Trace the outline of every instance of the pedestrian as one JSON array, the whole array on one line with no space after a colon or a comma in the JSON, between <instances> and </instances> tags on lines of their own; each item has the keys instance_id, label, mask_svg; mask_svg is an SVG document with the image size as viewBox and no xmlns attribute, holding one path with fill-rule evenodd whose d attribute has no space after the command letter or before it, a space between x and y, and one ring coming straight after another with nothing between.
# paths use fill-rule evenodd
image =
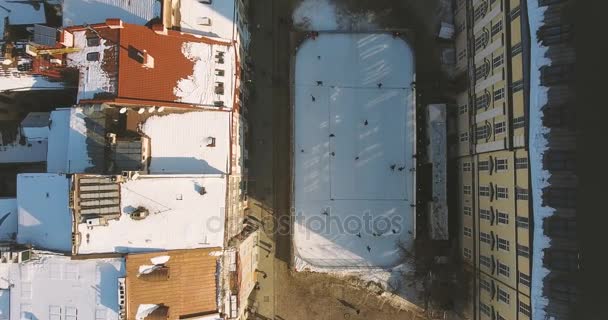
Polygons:
<instances>
[{"instance_id":1,"label":"pedestrian","mask_svg":"<svg viewBox=\"0 0 608 320\"><path fill-rule=\"evenodd\" d=\"M377 85L379 89L380 88L382 87L382 83L378 83Z\"/></svg>"},{"instance_id":2,"label":"pedestrian","mask_svg":"<svg viewBox=\"0 0 608 320\"><path fill-rule=\"evenodd\" d=\"M318 57L317 55L318 60L322 59L321 58L320 54Z\"/></svg>"},{"instance_id":3,"label":"pedestrian","mask_svg":"<svg viewBox=\"0 0 608 320\"><path fill-rule=\"evenodd\" d=\"M311 94L312 101L315 102L316 100L316 98L312 95Z\"/></svg>"},{"instance_id":4,"label":"pedestrian","mask_svg":"<svg viewBox=\"0 0 608 320\"><path fill-rule=\"evenodd\" d=\"M324 215L329 216L329 214L326 208L322 213Z\"/></svg>"},{"instance_id":5,"label":"pedestrian","mask_svg":"<svg viewBox=\"0 0 608 320\"><path fill-rule=\"evenodd\" d=\"M361 233L359 232L356 236L360 238L361 238Z\"/></svg>"},{"instance_id":6,"label":"pedestrian","mask_svg":"<svg viewBox=\"0 0 608 320\"><path fill-rule=\"evenodd\" d=\"M330 137L334 137L336 136L332 133L328 136Z\"/></svg>"},{"instance_id":7,"label":"pedestrian","mask_svg":"<svg viewBox=\"0 0 608 320\"><path fill-rule=\"evenodd\" d=\"M358 155L356 158L355 156L355 160L359 160L359 159Z\"/></svg>"},{"instance_id":8,"label":"pedestrian","mask_svg":"<svg viewBox=\"0 0 608 320\"><path fill-rule=\"evenodd\" d=\"M392 229L393 234L396 234L397 232L397 230L396 229Z\"/></svg>"},{"instance_id":9,"label":"pedestrian","mask_svg":"<svg viewBox=\"0 0 608 320\"><path fill-rule=\"evenodd\" d=\"M365 126L369 125L368 124L368 120L365 120L364 123Z\"/></svg>"},{"instance_id":10,"label":"pedestrian","mask_svg":"<svg viewBox=\"0 0 608 320\"><path fill-rule=\"evenodd\" d=\"M390 169L393 171L395 171L396 165L397 164L394 164L390 166Z\"/></svg>"},{"instance_id":11,"label":"pedestrian","mask_svg":"<svg viewBox=\"0 0 608 320\"><path fill-rule=\"evenodd\" d=\"M368 252L371 252L371 247L369 245L365 248L367 248Z\"/></svg>"},{"instance_id":12,"label":"pedestrian","mask_svg":"<svg viewBox=\"0 0 608 320\"><path fill-rule=\"evenodd\" d=\"M319 86L323 85L323 81L316 81L318 86Z\"/></svg>"},{"instance_id":13,"label":"pedestrian","mask_svg":"<svg viewBox=\"0 0 608 320\"><path fill-rule=\"evenodd\" d=\"M398 169L399 171L403 171L404 169L404 167L399 167Z\"/></svg>"},{"instance_id":14,"label":"pedestrian","mask_svg":"<svg viewBox=\"0 0 608 320\"><path fill-rule=\"evenodd\" d=\"M304 153L304 149L301 149L301 152Z\"/></svg>"},{"instance_id":15,"label":"pedestrian","mask_svg":"<svg viewBox=\"0 0 608 320\"><path fill-rule=\"evenodd\" d=\"M334 156L335 156L335 152L331 152L331 155Z\"/></svg>"}]
</instances>

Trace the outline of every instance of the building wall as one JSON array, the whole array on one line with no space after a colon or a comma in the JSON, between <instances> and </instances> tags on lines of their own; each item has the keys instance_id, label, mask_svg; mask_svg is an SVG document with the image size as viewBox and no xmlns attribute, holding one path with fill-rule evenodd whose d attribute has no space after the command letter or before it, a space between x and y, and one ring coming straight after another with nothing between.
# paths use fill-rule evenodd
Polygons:
<instances>
[{"instance_id":1,"label":"building wall","mask_svg":"<svg viewBox=\"0 0 608 320\"><path fill-rule=\"evenodd\" d=\"M530 305L530 236L529 223L530 213L527 193L529 184L528 159L525 128L527 103L524 94L524 77L527 73L524 66L521 41L528 36L522 32L522 17L518 12L521 0L455 0L455 13L457 70L467 74L469 86L455 97L458 112L453 112L458 145L450 155L456 158L460 189L458 206L461 211L463 260L474 268L476 276L473 298L473 319L531 319L530 315L518 311L520 303L524 304L523 308Z\"/></svg>"}]
</instances>

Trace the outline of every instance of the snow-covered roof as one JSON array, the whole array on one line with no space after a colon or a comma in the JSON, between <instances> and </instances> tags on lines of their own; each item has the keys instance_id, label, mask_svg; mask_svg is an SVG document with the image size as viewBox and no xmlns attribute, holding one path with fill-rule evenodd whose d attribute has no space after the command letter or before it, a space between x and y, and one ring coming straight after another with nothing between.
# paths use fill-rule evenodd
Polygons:
<instances>
[{"instance_id":1,"label":"snow-covered roof","mask_svg":"<svg viewBox=\"0 0 608 320\"><path fill-rule=\"evenodd\" d=\"M21 125L22 131L24 135L29 141L38 140L44 140L48 139L50 114L49 112L31 112L22 120Z\"/></svg>"},{"instance_id":2,"label":"snow-covered roof","mask_svg":"<svg viewBox=\"0 0 608 320\"><path fill-rule=\"evenodd\" d=\"M211 174L226 173L229 159L229 144L230 112L201 111L178 114L159 115L148 118L142 127L143 133L150 138L151 148L151 160L149 168L151 173L174 173ZM214 140L216 146L208 146Z\"/></svg>"},{"instance_id":3,"label":"snow-covered roof","mask_svg":"<svg viewBox=\"0 0 608 320\"><path fill-rule=\"evenodd\" d=\"M9 144L0 145L0 163L29 163L42 162L46 161L47 153L47 140L28 141L23 145L19 144L19 137L17 140Z\"/></svg>"},{"instance_id":4,"label":"snow-covered roof","mask_svg":"<svg viewBox=\"0 0 608 320\"><path fill-rule=\"evenodd\" d=\"M161 1L155 0L138 0L134 1L116 0L63 0L62 13L63 11L63 26L69 26L104 22L108 18L117 18L129 23L143 25L155 17L160 17L161 13Z\"/></svg>"},{"instance_id":5,"label":"snow-covered roof","mask_svg":"<svg viewBox=\"0 0 608 320\"><path fill-rule=\"evenodd\" d=\"M65 86L63 82L56 82L47 80L44 76L33 75L18 71L17 68L9 68L0 75L0 88L7 91L18 91L41 90L63 90Z\"/></svg>"},{"instance_id":6,"label":"snow-covered roof","mask_svg":"<svg viewBox=\"0 0 608 320\"><path fill-rule=\"evenodd\" d=\"M415 151L415 123L414 100L411 84L414 79L413 53L405 42L388 34L355 34L321 33L315 40L310 39L300 45L295 63L294 162L294 203L296 214L294 249L298 258L316 267L393 267L399 260L397 240L410 245L415 235L414 210L410 205L415 203L415 173L410 171L415 165L412 155ZM364 221L377 221L379 225L365 226Z\"/></svg>"},{"instance_id":7,"label":"snow-covered roof","mask_svg":"<svg viewBox=\"0 0 608 320\"><path fill-rule=\"evenodd\" d=\"M220 106L228 108L233 108L235 86L236 60L235 48L230 41L189 34L173 30L156 31L144 26L123 23L121 28L111 29L107 22L93 27L102 38L100 46L87 47L86 28L78 27L67 28L65 32L74 34L74 46L82 50L67 55L68 65L80 68L78 101L90 100L149 106L196 106L216 108ZM88 61L86 56L95 52L99 54L99 61ZM114 50L107 48L116 48L119 54L106 54Z\"/></svg>"},{"instance_id":8,"label":"snow-covered roof","mask_svg":"<svg viewBox=\"0 0 608 320\"><path fill-rule=\"evenodd\" d=\"M17 179L18 230L17 239L18 243L32 244L36 247L64 252L70 252L72 247L72 214L69 206L70 180L66 175L41 173L42 174L18 174Z\"/></svg>"},{"instance_id":9,"label":"snow-covered roof","mask_svg":"<svg viewBox=\"0 0 608 320\"><path fill-rule=\"evenodd\" d=\"M8 289L0 289L0 320L9 320L10 312L10 290Z\"/></svg>"},{"instance_id":10,"label":"snow-covered roof","mask_svg":"<svg viewBox=\"0 0 608 320\"><path fill-rule=\"evenodd\" d=\"M48 142L49 147L47 157L47 172L52 173L82 173L94 165L89 155L87 145L87 131L85 119L88 117L83 113L83 108L62 108L51 112L51 125Z\"/></svg>"},{"instance_id":11,"label":"snow-covered roof","mask_svg":"<svg viewBox=\"0 0 608 320\"><path fill-rule=\"evenodd\" d=\"M13 286L10 290L10 319L14 320L23 319L78 319L87 320L110 319L118 319L119 297L118 278L125 276L125 266L123 258L74 260L69 257L46 254L41 254L39 260L18 264L8 264L10 271L9 280Z\"/></svg>"},{"instance_id":12,"label":"snow-covered roof","mask_svg":"<svg viewBox=\"0 0 608 320\"><path fill-rule=\"evenodd\" d=\"M234 20L235 10L235 1L230 0L210 1L212 3L208 4L197 0L181 0L179 10L180 17L179 24L181 31L188 32L213 37L217 37L225 39L233 39L234 35L233 32L235 24Z\"/></svg>"},{"instance_id":13,"label":"snow-covered roof","mask_svg":"<svg viewBox=\"0 0 608 320\"><path fill-rule=\"evenodd\" d=\"M17 198L0 198L0 241L13 239L13 235L17 234L17 218L18 214L17 205ZM0 319L2 319L1 316L0 314Z\"/></svg>"},{"instance_id":14,"label":"snow-covered roof","mask_svg":"<svg viewBox=\"0 0 608 320\"><path fill-rule=\"evenodd\" d=\"M142 175L137 178L120 184L120 204L122 213L118 220L109 220L107 225L90 227L84 222L78 224L77 228L81 235L80 245L76 249L78 253L138 252L154 250L187 249L192 248L223 247L224 229L224 212L226 193L226 178L221 175L195 176L160 176ZM150 214L142 220L133 220L129 214L142 205ZM205 194L201 195L201 188L204 188Z\"/></svg>"}]
</instances>

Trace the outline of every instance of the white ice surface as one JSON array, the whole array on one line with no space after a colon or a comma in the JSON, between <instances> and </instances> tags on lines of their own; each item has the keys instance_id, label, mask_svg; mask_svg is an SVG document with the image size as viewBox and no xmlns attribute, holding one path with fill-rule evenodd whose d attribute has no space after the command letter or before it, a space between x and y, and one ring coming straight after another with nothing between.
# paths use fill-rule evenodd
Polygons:
<instances>
[{"instance_id":1,"label":"white ice surface","mask_svg":"<svg viewBox=\"0 0 608 320\"><path fill-rule=\"evenodd\" d=\"M18 230L17 239L18 243L32 244L36 247L70 253L72 245L71 235L72 215L69 205L70 180L64 175L40 173L42 174L18 174L17 179Z\"/></svg>"},{"instance_id":2,"label":"white ice surface","mask_svg":"<svg viewBox=\"0 0 608 320\"><path fill-rule=\"evenodd\" d=\"M161 16L161 2L157 0L67 0L63 0L63 26L69 26L86 24L102 23L108 18L117 18L127 23L143 25L153 18Z\"/></svg>"},{"instance_id":3,"label":"white ice surface","mask_svg":"<svg viewBox=\"0 0 608 320\"><path fill-rule=\"evenodd\" d=\"M180 0L179 15L180 13L180 27L183 32L193 33L211 37L217 37L225 39L232 39L237 35L233 35L234 25L235 1L229 0L214 0L210 5L197 0ZM200 19L205 17L211 19L211 25L202 25Z\"/></svg>"},{"instance_id":4,"label":"white ice surface","mask_svg":"<svg viewBox=\"0 0 608 320\"><path fill-rule=\"evenodd\" d=\"M229 159L229 144L230 112L201 111L182 114L171 114L159 116L154 116L146 120L142 127L143 133L151 139L151 154L150 173L170 173L211 174L226 173ZM215 147L206 147L209 143L209 137L216 137Z\"/></svg>"},{"instance_id":5,"label":"white ice surface","mask_svg":"<svg viewBox=\"0 0 608 320\"><path fill-rule=\"evenodd\" d=\"M224 211L226 195L226 178L221 176L164 176L141 176L136 180L130 180L120 185L122 215L119 220L109 220L109 225L89 228L85 223L80 223L77 228L84 240L89 234L89 241L82 241L78 249L78 253L137 252L158 250L184 249L210 247L223 247L224 223ZM134 220L127 215L140 206L144 206L151 213L143 220ZM199 192L201 186L206 188L206 194L202 196Z\"/></svg>"},{"instance_id":6,"label":"white ice surface","mask_svg":"<svg viewBox=\"0 0 608 320\"><path fill-rule=\"evenodd\" d=\"M16 198L0 198L0 241L12 240L12 236L17 233L17 219L18 213L17 206L17 202Z\"/></svg>"},{"instance_id":7,"label":"white ice surface","mask_svg":"<svg viewBox=\"0 0 608 320\"><path fill-rule=\"evenodd\" d=\"M413 57L410 47L400 39L384 34L322 34L315 40L308 40L301 45L297 54L295 77L295 142L294 151L295 181L294 185L296 217L294 243L298 258L315 267L351 268L356 267L391 267L398 263L399 256L395 241L412 242L414 231L414 210L409 205L414 202L414 173L408 171L413 167L414 134L415 125L411 84L414 80ZM365 225L366 219L377 222L376 228L361 227L361 237L356 236L358 223ZM342 225L351 225L353 229L339 231L337 221ZM319 222L334 220L320 229ZM328 208L329 216L322 214ZM323 85L317 85L317 81L323 81ZM395 171L389 167L395 163ZM372 233L383 233L379 237ZM385 221L392 221L389 227Z\"/></svg>"},{"instance_id":8,"label":"white ice surface","mask_svg":"<svg viewBox=\"0 0 608 320\"><path fill-rule=\"evenodd\" d=\"M43 255L41 259L22 264L10 264L10 282L15 286L10 290L11 320L26 319L71 319L66 315L77 315L78 320L96 320L101 319L118 320L118 278L126 275L123 259L100 259L72 260L66 256ZM54 318L53 313L61 317Z\"/></svg>"},{"instance_id":9,"label":"white ice surface","mask_svg":"<svg viewBox=\"0 0 608 320\"><path fill-rule=\"evenodd\" d=\"M186 78L179 80L174 88L174 92L179 102L197 105L213 106L215 101L223 101L225 107L232 108L233 104L233 99L235 79L234 75L235 71L236 58L234 54L234 48L221 45L213 45L205 43L191 42L184 42L182 46L182 54L188 59L194 62L193 73ZM215 94L216 82L222 82L224 87L224 94ZM223 51L224 54L224 63L218 63L215 56ZM224 76L216 75L216 69L224 70Z\"/></svg>"},{"instance_id":10,"label":"white ice surface","mask_svg":"<svg viewBox=\"0 0 608 320\"><path fill-rule=\"evenodd\" d=\"M105 50L114 46L105 39L100 39L100 46L87 46L87 42L86 31L78 31L74 33L74 47L82 49L79 51L67 54L67 66L78 68L80 73L78 88L78 101L85 99L93 99L96 93L116 93L116 79L111 79L102 67L104 62ZM94 52L99 52L99 59L96 61L87 61L87 54Z\"/></svg>"},{"instance_id":11,"label":"white ice surface","mask_svg":"<svg viewBox=\"0 0 608 320\"><path fill-rule=\"evenodd\" d=\"M540 85L540 67L551 64L550 60L544 56L548 48L540 44L536 36L537 31L542 24L545 8L538 8L538 1L528 0L527 3L530 28L531 46L529 126L529 150L533 215L533 223L534 227L533 234L532 259L531 300L532 315L534 319L546 319L545 310L548 300L543 293L543 284L545 277L549 272L542 264L544 253L544 249L550 247L550 239L543 233L543 220L554 213L555 209L542 205L542 189L547 186L550 173L542 167L543 154L548 148L548 143L545 135L550 130L542 125L542 112L540 108L547 103L547 88Z\"/></svg>"},{"instance_id":12,"label":"white ice surface","mask_svg":"<svg viewBox=\"0 0 608 320\"><path fill-rule=\"evenodd\" d=\"M9 320L10 312L10 290L8 289L1 289L0 292L0 320Z\"/></svg>"}]
</instances>

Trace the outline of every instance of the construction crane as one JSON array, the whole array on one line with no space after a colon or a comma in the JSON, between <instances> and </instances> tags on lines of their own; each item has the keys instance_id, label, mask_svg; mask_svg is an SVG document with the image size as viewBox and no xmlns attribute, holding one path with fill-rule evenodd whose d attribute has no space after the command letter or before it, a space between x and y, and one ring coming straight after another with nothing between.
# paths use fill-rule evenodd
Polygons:
<instances>
[{"instance_id":1,"label":"construction crane","mask_svg":"<svg viewBox=\"0 0 608 320\"><path fill-rule=\"evenodd\" d=\"M27 53L32 56L44 55L48 55L65 54L70 53L77 52L81 50L81 48L70 47L68 48L38 48L30 44L26 45L26 53Z\"/></svg>"}]
</instances>

